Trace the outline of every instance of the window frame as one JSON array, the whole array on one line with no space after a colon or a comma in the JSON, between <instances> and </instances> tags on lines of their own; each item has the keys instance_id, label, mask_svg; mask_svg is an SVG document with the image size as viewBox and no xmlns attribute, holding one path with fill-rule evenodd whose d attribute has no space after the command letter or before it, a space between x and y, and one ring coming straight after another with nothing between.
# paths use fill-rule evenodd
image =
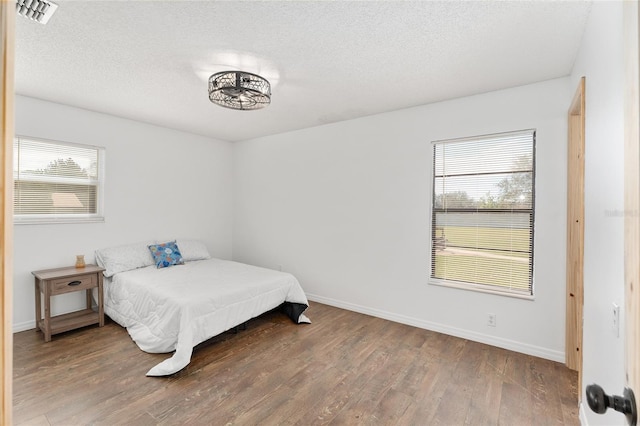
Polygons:
<instances>
[{"instance_id":1,"label":"window frame","mask_svg":"<svg viewBox=\"0 0 640 426\"><path fill-rule=\"evenodd\" d=\"M105 221L104 212L105 165L106 161L106 148L101 146L56 140L20 135L14 135L14 142L13 162L18 154L20 140L37 142L60 146L76 147L84 149L96 150L97 154L97 165L98 171L96 181L92 180L91 183L95 182L97 194L96 199L96 213L63 213L41 214L16 214L14 205L13 219L15 225L42 224L61 224L84 223L101 223ZM42 179L34 179L29 177L23 181L44 182L67 184L78 183L78 180L71 178L47 176ZM14 190L15 191L17 169L12 172ZM15 149L16 142L18 145L18 150ZM83 184L87 184L87 181L82 181Z\"/></svg>"},{"instance_id":2,"label":"window frame","mask_svg":"<svg viewBox=\"0 0 640 426\"><path fill-rule=\"evenodd\" d=\"M535 272L534 268L535 246L536 176L536 167L537 157L536 153L537 137L537 129L532 128L520 130L487 134L468 137L436 140L430 142L430 160L431 170L430 174L429 221L429 241L428 284L433 285L515 298L535 301ZM530 239L531 254L529 292L523 292L514 290L502 289L497 285L475 283L434 277L435 247L435 209L436 193L435 189L436 177L435 159L436 160L435 146L439 144L462 142L479 141L489 139L493 137L497 138L527 132L532 132L532 176L531 189L532 193L530 214L531 220L530 230L531 234ZM494 209L495 214L506 209ZM455 211L464 209L451 209ZM492 213L489 209L486 213Z\"/></svg>"}]
</instances>

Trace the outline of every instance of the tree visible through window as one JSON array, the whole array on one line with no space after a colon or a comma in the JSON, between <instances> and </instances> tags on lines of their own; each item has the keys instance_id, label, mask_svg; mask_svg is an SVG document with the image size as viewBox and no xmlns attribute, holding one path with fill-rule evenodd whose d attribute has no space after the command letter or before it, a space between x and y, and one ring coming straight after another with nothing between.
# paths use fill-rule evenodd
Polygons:
<instances>
[{"instance_id":1,"label":"tree visible through window","mask_svg":"<svg viewBox=\"0 0 640 426\"><path fill-rule=\"evenodd\" d=\"M101 163L104 149L96 147L22 138L16 138L14 145L14 216L16 223L25 222L102 220L101 204L102 168Z\"/></svg>"},{"instance_id":2,"label":"tree visible through window","mask_svg":"<svg viewBox=\"0 0 640 426\"><path fill-rule=\"evenodd\" d=\"M431 280L438 284L522 295L532 295L533 265L535 130L524 131L462 139L433 142L433 198L432 221Z\"/></svg>"}]
</instances>

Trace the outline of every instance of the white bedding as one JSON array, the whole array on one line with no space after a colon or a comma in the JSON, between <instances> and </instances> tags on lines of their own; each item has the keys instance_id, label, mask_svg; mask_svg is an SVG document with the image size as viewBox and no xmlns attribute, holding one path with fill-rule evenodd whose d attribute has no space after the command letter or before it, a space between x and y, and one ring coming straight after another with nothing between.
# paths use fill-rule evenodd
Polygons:
<instances>
[{"instance_id":1,"label":"white bedding","mask_svg":"<svg viewBox=\"0 0 640 426\"><path fill-rule=\"evenodd\" d=\"M160 363L147 372L147 376L160 376L172 374L188 365L195 345L247 321L286 302L308 305L307 299L296 278L290 274L219 259L207 259L161 269L151 266L117 273L110 279L105 280L105 294L104 303L105 313L128 330L131 337L142 350L153 353L165 353L175 350L174 355ZM305 315L301 313L296 322L309 322Z\"/></svg>"}]
</instances>

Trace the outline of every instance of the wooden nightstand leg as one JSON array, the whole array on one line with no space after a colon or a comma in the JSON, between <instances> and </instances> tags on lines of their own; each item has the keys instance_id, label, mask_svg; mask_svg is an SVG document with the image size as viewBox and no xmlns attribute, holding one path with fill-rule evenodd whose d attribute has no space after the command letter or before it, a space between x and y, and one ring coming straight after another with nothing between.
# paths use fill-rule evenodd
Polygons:
<instances>
[{"instance_id":1,"label":"wooden nightstand leg","mask_svg":"<svg viewBox=\"0 0 640 426\"><path fill-rule=\"evenodd\" d=\"M85 291L86 297L86 307L87 309L91 309L92 307L92 289L88 289Z\"/></svg>"},{"instance_id":2,"label":"wooden nightstand leg","mask_svg":"<svg viewBox=\"0 0 640 426\"><path fill-rule=\"evenodd\" d=\"M104 306L103 283L103 276L102 272L98 272L98 303L99 323L99 327L103 327L104 325Z\"/></svg>"},{"instance_id":3,"label":"wooden nightstand leg","mask_svg":"<svg viewBox=\"0 0 640 426\"><path fill-rule=\"evenodd\" d=\"M39 279L35 277L35 330L36 332L40 330L40 325L39 325L41 318L42 313L41 308L41 294L40 290Z\"/></svg>"},{"instance_id":4,"label":"wooden nightstand leg","mask_svg":"<svg viewBox=\"0 0 640 426\"><path fill-rule=\"evenodd\" d=\"M45 342L51 342L51 318L50 301L51 297L49 289L49 285L46 281L43 286L44 288L44 331L43 329L44 334L44 338Z\"/></svg>"}]
</instances>

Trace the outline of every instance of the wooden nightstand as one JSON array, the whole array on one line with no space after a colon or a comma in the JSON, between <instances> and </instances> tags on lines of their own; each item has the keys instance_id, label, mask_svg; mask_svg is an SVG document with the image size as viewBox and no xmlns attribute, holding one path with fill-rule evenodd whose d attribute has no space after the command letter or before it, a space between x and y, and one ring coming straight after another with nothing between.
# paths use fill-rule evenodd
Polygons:
<instances>
[{"instance_id":1,"label":"wooden nightstand","mask_svg":"<svg viewBox=\"0 0 640 426\"><path fill-rule=\"evenodd\" d=\"M83 268L68 267L36 271L32 272L35 277L35 296L36 330L42 330L45 342L51 341L51 335L97 323L101 328L104 324L103 285L103 273L104 269L95 265L87 265ZM50 302L52 296L81 290L86 290L86 309L51 317ZM98 313L92 310L92 288L98 288ZM42 318L41 305L41 296L44 296L44 318Z\"/></svg>"}]
</instances>

